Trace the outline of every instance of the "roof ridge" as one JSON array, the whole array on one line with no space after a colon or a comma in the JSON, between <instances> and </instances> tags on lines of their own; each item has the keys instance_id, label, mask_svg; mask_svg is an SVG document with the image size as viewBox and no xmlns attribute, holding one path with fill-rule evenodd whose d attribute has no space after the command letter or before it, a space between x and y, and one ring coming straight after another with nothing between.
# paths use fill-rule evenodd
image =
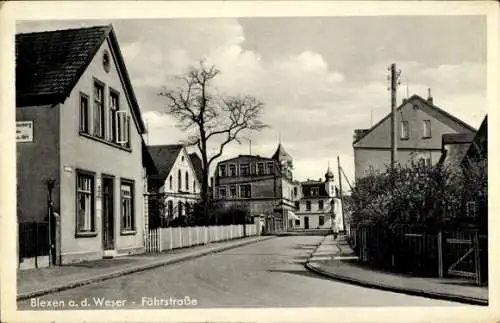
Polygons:
<instances>
[{"instance_id":1,"label":"roof ridge","mask_svg":"<svg viewBox=\"0 0 500 323\"><path fill-rule=\"evenodd\" d=\"M81 30L98 29L107 29L112 27L111 23L106 25L96 25L88 27L79 27L69 28L59 29L40 31L36 31L21 33L16 33L16 36L25 35L44 34L56 32L71 31Z\"/></svg>"}]
</instances>

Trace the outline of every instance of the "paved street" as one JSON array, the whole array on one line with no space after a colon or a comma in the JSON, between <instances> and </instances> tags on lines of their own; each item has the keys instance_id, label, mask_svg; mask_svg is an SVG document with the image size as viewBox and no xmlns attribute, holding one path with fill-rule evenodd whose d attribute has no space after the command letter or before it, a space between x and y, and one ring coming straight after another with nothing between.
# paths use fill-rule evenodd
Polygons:
<instances>
[{"instance_id":1,"label":"paved street","mask_svg":"<svg viewBox=\"0 0 500 323\"><path fill-rule=\"evenodd\" d=\"M319 236L296 236L292 237L280 237L179 263L137 273L37 298L18 302L19 309L75 309L83 307L90 309L115 309L128 308L161 309L173 307L290 307L327 306L421 306L460 305L460 304L417 297L365 288L330 280L309 272L303 265L314 248L323 238ZM111 302L103 303L104 298Z\"/></svg>"}]
</instances>

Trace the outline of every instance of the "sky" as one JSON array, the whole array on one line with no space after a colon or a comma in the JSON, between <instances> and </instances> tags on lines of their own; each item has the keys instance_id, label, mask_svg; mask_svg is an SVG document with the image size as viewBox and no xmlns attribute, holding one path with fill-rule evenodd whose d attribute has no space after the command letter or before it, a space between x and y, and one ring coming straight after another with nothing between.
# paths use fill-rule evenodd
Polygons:
<instances>
[{"instance_id":1,"label":"sky","mask_svg":"<svg viewBox=\"0 0 500 323\"><path fill-rule=\"evenodd\" d=\"M248 94L257 97L265 106L262 120L271 127L250 135L252 153L270 157L276 150L279 138L285 149L294 159L294 177L299 180L323 178L328 164L336 171L338 155L345 172L352 184L354 176L354 163L352 141L354 129L368 128L390 112L390 94L387 88L387 66L394 62L402 72L397 104L405 97L417 94L425 98L430 87L436 105L477 129L486 114L486 19L479 16L373 16L369 17L292 17L223 19L217 18L69 21L26 21L18 24L16 32L28 32L107 24L113 25L144 118L148 127L147 143L152 144L174 144L186 138L186 134L176 127L176 120L165 114L165 100L156 94L174 77L204 58L222 71L215 84L220 92L230 94ZM249 140L227 146L220 160L250 152ZM210 147L210 153L215 153L216 143Z\"/></svg>"}]
</instances>

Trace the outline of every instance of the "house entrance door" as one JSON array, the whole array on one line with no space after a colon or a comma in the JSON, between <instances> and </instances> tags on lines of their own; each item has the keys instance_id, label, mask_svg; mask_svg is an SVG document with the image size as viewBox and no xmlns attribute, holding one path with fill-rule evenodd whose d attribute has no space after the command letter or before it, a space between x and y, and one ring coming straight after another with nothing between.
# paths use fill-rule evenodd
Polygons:
<instances>
[{"instance_id":1,"label":"house entrance door","mask_svg":"<svg viewBox=\"0 0 500 323\"><path fill-rule=\"evenodd\" d=\"M102 225L103 229L102 235L103 239L103 244L104 250L113 250L114 248L114 202L113 204L114 199L113 188L114 188L113 181L113 177L103 177L102 184L102 201L103 221Z\"/></svg>"}]
</instances>

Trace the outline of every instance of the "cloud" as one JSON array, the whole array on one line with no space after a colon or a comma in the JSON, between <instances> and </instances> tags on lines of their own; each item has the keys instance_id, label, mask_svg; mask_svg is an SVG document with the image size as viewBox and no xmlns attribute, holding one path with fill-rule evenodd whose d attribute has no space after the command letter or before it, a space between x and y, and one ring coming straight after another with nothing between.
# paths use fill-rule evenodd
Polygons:
<instances>
[{"instance_id":1,"label":"cloud","mask_svg":"<svg viewBox=\"0 0 500 323\"><path fill-rule=\"evenodd\" d=\"M394 39L375 39L364 24L359 25L359 37L353 37L345 30L331 28L331 34L320 24L314 28L320 28L322 37L321 46L313 43L314 24L301 25L297 30L308 29L291 45L286 37L271 37L275 30L250 23L242 24L238 19L166 19L162 20L126 20L113 22L129 73L149 130L149 144L170 144L186 138L187 134L175 127L176 121L164 114L164 101L157 94L163 86L171 83L173 76L182 73L203 58L222 71L215 82L220 91L231 94L251 94L263 101L266 106L263 121L272 127L252 136L252 153L269 156L275 151L280 133L285 148L295 159L295 176L300 179L322 177L329 161L333 163L339 154L345 173L352 179L354 174L352 135L354 129L369 127L390 112L390 98L387 89L387 65L391 60L389 43ZM435 104L477 128L485 114L486 65L484 61L460 59L478 57L470 49L467 54L459 52L447 63L429 64L430 52L414 54L418 49L411 39L400 39L397 54L407 60L395 62L402 71L401 84L398 93L399 103L405 95L407 83L411 95L415 93L425 97L428 87L432 89ZM227 146L223 158L249 153L249 142L245 141L240 145L235 143ZM46 22L21 25L20 30L41 29L51 26L60 28L65 26L63 22ZM277 34L282 33L278 20L272 20ZM427 27L425 37L433 43ZM216 143L209 150L215 154ZM71 22L74 27L85 23ZM369 51L369 44L378 45ZM380 26L378 32L386 30Z\"/></svg>"}]
</instances>

